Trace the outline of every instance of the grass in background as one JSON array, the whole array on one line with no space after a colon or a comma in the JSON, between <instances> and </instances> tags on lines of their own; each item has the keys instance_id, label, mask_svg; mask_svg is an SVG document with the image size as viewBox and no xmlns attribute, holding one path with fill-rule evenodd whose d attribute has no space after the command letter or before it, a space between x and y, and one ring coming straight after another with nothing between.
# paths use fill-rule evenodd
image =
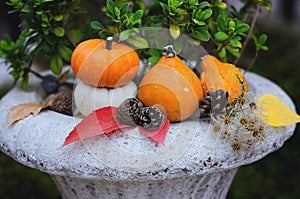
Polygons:
<instances>
[{"instance_id":1,"label":"grass in background","mask_svg":"<svg viewBox=\"0 0 300 199\"><path fill-rule=\"evenodd\" d=\"M284 147L253 164L241 167L238 171L228 194L228 199L251 199L255 198L266 199L295 199L300 197L300 191L298 184L300 177L300 149L299 145L300 141L300 131L299 124L294 136L284 144ZM264 31L269 33L269 42L270 52L261 52L261 55L251 70L275 82L280 86L291 96L295 103L296 107L300 108L300 91L299 87L300 83L300 39L299 32L290 32L287 30L269 28ZM17 199L21 198L28 199L56 199L61 198L57 189L51 179L49 175L21 165L8 157L0 153L0 199ZM245 62L250 61L244 58Z\"/></svg>"},{"instance_id":2,"label":"grass in background","mask_svg":"<svg viewBox=\"0 0 300 199\"><path fill-rule=\"evenodd\" d=\"M26 167L16 162L12 159L0 152L0 198L3 199L57 199L61 198L59 193L57 189L50 176L37 170Z\"/></svg>"}]
</instances>

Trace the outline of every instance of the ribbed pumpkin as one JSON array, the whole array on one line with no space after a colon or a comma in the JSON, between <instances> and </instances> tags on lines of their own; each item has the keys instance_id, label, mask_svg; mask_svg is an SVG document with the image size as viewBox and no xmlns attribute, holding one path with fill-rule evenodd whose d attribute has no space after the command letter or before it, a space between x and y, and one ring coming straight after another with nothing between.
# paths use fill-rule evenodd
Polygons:
<instances>
[{"instance_id":1,"label":"ribbed pumpkin","mask_svg":"<svg viewBox=\"0 0 300 199\"><path fill-rule=\"evenodd\" d=\"M238 97L244 92L248 92L248 86L246 81L242 73L239 68L238 68L232 64L227 63L223 63L215 57L210 55L205 55L200 65L202 70L201 76L201 80L203 91L204 96L206 96L207 91L215 91L219 89L226 90L229 94L229 98L230 102L233 102L234 98ZM243 83L243 87L242 84L240 84Z\"/></svg>"},{"instance_id":2,"label":"ribbed pumpkin","mask_svg":"<svg viewBox=\"0 0 300 199\"><path fill-rule=\"evenodd\" d=\"M168 119L172 122L178 122L186 119L194 114L198 107L198 104L203 95L202 94L202 90L201 83L199 79L192 70L185 65L178 56L170 56L169 54L165 54L155 66L149 70L149 71L143 78L139 86L138 92L138 96L139 100L143 102L145 106L159 105L163 107L167 113Z\"/></svg>"},{"instance_id":3,"label":"ribbed pumpkin","mask_svg":"<svg viewBox=\"0 0 300 199\"><path fill-rule=\"evenodd\" d=\"M99 39L91 39L81 42L75 49L72 54L71 63L72 69L75 75L86 84L98 87L102 87L113 88L124 85L133 79L137 73L139 64L139 58L135 50L123 44L113 42L111 37L106 40Z\"/></svg>"}]
</instances>

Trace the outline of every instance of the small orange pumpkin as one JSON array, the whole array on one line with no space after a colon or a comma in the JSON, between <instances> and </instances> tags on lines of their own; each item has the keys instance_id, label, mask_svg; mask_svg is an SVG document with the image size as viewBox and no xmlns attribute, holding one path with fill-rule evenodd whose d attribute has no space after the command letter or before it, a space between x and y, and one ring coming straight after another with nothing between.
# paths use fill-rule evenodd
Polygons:
<instances>
[{"instance_id":1,"label":"small orange pumpkin","mask_svg":"<svg viewBox=\"0 0 300 199\"><path fill-rule=\"evenodd\" d=\"M72 69L75 75L86 84L91 85L97 87L102 87L113 88L124 85L133 79L137 73L139 65L139 58L135 50L126 45L117 43L113 41L110 36L106 41L101 39L91 39L81 42L74 50L72 55L71 62Z\"/></svg>"},{"instance_id":2,"label":"small orange pumpkin","mask_svg":"<svg viewBox=\"0 0 300 199\"><path fill-rule=\"evenodd\" d=\"M198 104L202 97L202 90L201 83L199 79L193 71L189 68L175 55L174 50L172 50L172 53L166 54L162 57L158 63L144 76L139 86L138 92L138 96L139 100L143 102L146 106L159 105L163 107L167 113L168 119L172 122L178 122L184 120L193 115L198 108Z\"/></svg>"},{"instance_id":3,"label":"small orange pumpkin","mask_svg":"<svg viewBox=\"0 0 300 199\"><path fill-rule=\"evenodd\" d=\"M234 64L224 63L220 62L216 57L209 55L204 56L200 66L202 70L201 77L200 77L202 85L204 97L205 97L208 91L215 91L221 89L227 91L229 94L229 99L232 103L235 98L239 97L243 92L247 92L248 88L247 83L240 69L233 65Z\"/></svg>"}]
</instances>

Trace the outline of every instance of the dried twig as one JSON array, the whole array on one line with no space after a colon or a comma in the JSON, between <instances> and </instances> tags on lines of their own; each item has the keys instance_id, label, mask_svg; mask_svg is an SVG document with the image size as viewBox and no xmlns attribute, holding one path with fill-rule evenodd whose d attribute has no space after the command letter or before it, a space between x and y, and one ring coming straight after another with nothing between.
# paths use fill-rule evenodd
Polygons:
<instances>
[{"instance_id":1,"label":"dried twig","mask_svg":"<svg viewBox=\"0 0 300 199\"><path fill-rule=\"evenodd\" d=\"M261 7L259 6L257 6L252 20L249 31L248 32L247 36L244 42L243 41L243 46L240 51L240 56L234 61L234 65L237 65L242 55L243 54L246 47L251 37L253 30L259 14L260 10Z\"/></svg>"}]
</instances>

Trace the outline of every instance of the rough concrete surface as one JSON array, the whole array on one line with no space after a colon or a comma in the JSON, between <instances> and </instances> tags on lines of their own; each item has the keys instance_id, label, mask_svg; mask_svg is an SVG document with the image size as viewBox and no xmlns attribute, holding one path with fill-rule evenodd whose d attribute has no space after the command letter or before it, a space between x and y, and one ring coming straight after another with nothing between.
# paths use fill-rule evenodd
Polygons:
<instances>
[{"instance_id":1,"label":"rough concrete surface","mask_svg":"<svg viewBox=\"0 0 300 199\"><path fill-rule=\"evenodd\" d=\"M211 126L208 122L192 119L179 123L172 124L166 137L165 146L156 144L138 132L137 128L108 136L102 135L71 144L60 148L69 133L81 119L64 115L51 111L44 111L37 116L30 116L18 122L12 126L7 127L9 108L22 103L40 101L39 92L40 88L35 84L39 81L35 79L26 91L16 87L0 100L0 150L24 165L38 169L51 175L61 191L64 198L96 198L113 192L112 198L164 198L164 196L173 198L177 195L181 198L200 198L205 195L209 198L224 198L237 168L242 165L249 164L262 158L268 154L280 148L287 139L291 137L295 129L295 125L279 128L267 136L264 141L253 144L251 148L242 149L237 152L232 149L231 145L225 142L211 130ZM251 85L257 97L265 93L270 93L274 94L284 101L294 110L294 106L288 95L275 84L266 79L252 73L247 73L246 78ZM183 183L183 189L177 193L178 186Z\"/></svg>"}]
</instances>

